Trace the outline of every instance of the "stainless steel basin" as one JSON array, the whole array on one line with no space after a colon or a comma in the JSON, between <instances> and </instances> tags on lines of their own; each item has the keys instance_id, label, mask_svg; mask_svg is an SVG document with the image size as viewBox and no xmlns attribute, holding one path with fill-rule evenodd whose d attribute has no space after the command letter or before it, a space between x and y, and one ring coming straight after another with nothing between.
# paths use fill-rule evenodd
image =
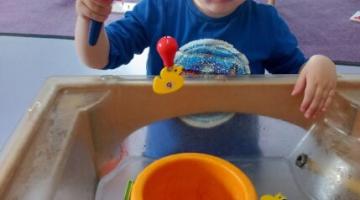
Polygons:
<instances>
[{"instance_id":1,"label":"stainless steel basin","mask_svg":"<svg viewBox=\"0 0 360 200\"><path fill-rule=\"evenodd\" d=\"M207 77L188 79L184 88L178 92L170 95L160 96L153 93L151 89L151 79L147 77L107 77L58 77L49 80L12 137L0 157L0 199L121 199L126 182L130 179L135 179L137 174L148 164L165 155L181 152L201 152L220 156L232 162L244 171L253 182L259 195L282 193L290 199L313 200L343 199L345 200L360 199L360 116L359 112L360 98L360 76L344 76L339 78L339 88L329 111L317 120L306 120L298 110L302 97L293 98L289 95L296 78L295 76L245 77L241 78ZM198 127L178 117L212 112L237 113L216 126ZM117 164L108 174L102 176L104 167L115 160Z\"/></svg>"}]
</instances>

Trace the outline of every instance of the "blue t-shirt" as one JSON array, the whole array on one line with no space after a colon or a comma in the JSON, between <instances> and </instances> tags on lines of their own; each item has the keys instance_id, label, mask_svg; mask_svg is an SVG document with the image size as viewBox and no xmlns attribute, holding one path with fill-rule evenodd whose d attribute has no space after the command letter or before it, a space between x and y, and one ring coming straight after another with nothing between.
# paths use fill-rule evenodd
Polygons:
<instances>
[{"instance_id":1,"label":"blue t-shirt","mask_svg":"<svg viewBox=\"0 0 360 200\"><path fill-rule=\"evenodd\" d=\"M176 39L180 47L180 52L184 52L178 60L183 61L182 65L191 65L191 67L196 68L203 58L214 58L211 54L216 54L219 58L223 57L229 59L213 59L213 69L195 69L201 72L218 73L226 73L234 70L232 65L244 65L234 73L250 74L263 74L266 68L270 73L281 74L288 74L297 73L306 60L303 54L299 49L297 41L284 21L279 15L275 8L271 6L257 3L252 0L247 0L229 15L219 18L213 18L205 15L198 9L192 0L141 0L132 12L127 12L123 18L108 25L106 30L110 43L110 49L109 62L105 69L112 69L124 64L128 64L135 54L140 54L146 47L150 47L147 65L147 75L157 75L164 66L156 50L157 41L164 36L171 36ZM219 65L227 69L217 69ZM183 66L190 71L189 66Z\"/></svg>"}]
</instances>

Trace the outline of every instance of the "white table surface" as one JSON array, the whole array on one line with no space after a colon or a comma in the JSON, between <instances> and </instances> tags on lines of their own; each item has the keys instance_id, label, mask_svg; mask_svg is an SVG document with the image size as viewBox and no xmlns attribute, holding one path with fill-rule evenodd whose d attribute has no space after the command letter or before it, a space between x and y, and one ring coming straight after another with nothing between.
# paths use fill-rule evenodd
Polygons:
<instances>
[{"instance_id":1,"label":"white table surface","mask_svg":"<svg viewBox=\"0 0 360 200\"><path fill-rule=\"evenodd\" d=\"M143 75L147 72L145 68L147 55L147 50L144 51L142 55L138 55L127 65L114 70L98 70L89 68L81 63L78 59L75 50L73 40L59 39L21 37L5 36L0 36L0 92L1 96L0 105L0 151L4 147L5 143L20 121L38 94L45 81L51 76L70 75L68 76L87 75L124 75L128 74L135 75Z\"/></svg>"}]
</instances>

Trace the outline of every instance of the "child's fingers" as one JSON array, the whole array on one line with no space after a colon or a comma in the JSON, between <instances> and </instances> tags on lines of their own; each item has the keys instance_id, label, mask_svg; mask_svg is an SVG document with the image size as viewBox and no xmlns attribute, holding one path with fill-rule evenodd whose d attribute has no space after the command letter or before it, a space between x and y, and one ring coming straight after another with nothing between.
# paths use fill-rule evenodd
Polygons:
<instances>
[{"instance_id":1,"label":"child's fingers","mask_svg":"<svg viewBox=\"0 0 360 200\"><path fill-rule=\"evenodd\" d=\"M329 86L324 90L323 95L322 101L319 106L319 111L322 111L325 105L326 101L330 94L333 88L330 86Z\"/></svg>"},{"instance_id":2,"label":"child's fingers","mask_svg":"<svg viewBox=\"0 0 360 200\"><path fill-rule=\"evenodd\" d=\"M315 118L320 115L321 112L323 112L323 109L325 105L327 99L331 90L330 88L328 89L326 89L323 93L323 95L320 103L314 115L314 119Z\"/></svg>"},{"instance_id":3,"label":"child's fingers","mask_svg":"<svg viewBox=\"0 0 360 200\"><path fill-rule=\"evenodd\" d=\"M309 82L306 85L305 89L304 98L300 107L301 112L305 112L309 106L312 101L312 100L314 97L316 90L315 85Z\"/></svg>"},{"instance_id":4,"label":"child's fingers","mask_svg":"<svg viewBox=\"0 0 360 200\"><path fill-rule=\"evenodd\" d=\"M82 2L85 7L95 15L106 17L110 14L111 10L111 7L105 7L97 5L94 0L83 0Z\"/></svg>"},{"instance_id":5,"label":"child's fingers","mask_svg":"<svg viewBox=\"0 0 360 200\"><path fill-rule=\"evenodd\" d=\"M332 100L332 96L333 97L335 93L334 88L334 86L329 86L323 94L323 97L321 102L317 110L313 116L315 118L322 114L321 113L326 111Z\"/></svg>"},{"instance_id":6,"label":"child's fingers","mask_svg":"<svg viewBox=\"0 0 360 200\"><path fill-rule=\"evenodd\" d=\"M305 89L306 83L306 77L304 73L301 73L297 80L293 90L291 94L292 95L294 96L299 94Z\"/></svg>"},{"instance_id":7,"label":"child's fingers","mask_svg":"<svg viewBox=\"0 0 360 200\"><path fill-rule=\"evenodd\" d=\"M305 116L307 118L309 118L316 112L321 101L323 96L323 89L321 87L317 87L314 97L311 102L310 106L306 109Z\"/></svg>"},{"instance_id":8,"label":"child's fingers","mask_svg":"<svg viewBox=\"0 0 360 200\"><path fill-rule=\"evenodd\" d=\"M317 111L316 111L314 115L313 113L313 117L314 119L318 117L322 114L323 114L322 110L321 109Z\"/></svg>"},{"instance_id":9,"label":"child's fingers","mask_svg":"<svg viewBox=\"0 0 360 200\"><path fill-rule=\"evenodd\" d=\"M111 6L101 5L97 2L99 1L93 0L86 0L82 2L84 2L84 3L90 10L98 15L107 16L110 14L111 10Z\"/></svg>"},{"instance_id":10,"label":"child's fingers","mask_svg":"<svg viewBox=\"0 0 360 200\"><path fill-rule=\"evenodd\" d=\"M335 90L332 90L330 91L324 106L322 110L325 111L327 110L330 105L332 101L332 99L335 94Z\"/></svg>"},{"instance_id":11,"label":"child's fingers","mask_svg":"<svg viewBox=\"0 0 360 200\"><path fill-rule=\"evenodd\" d=\"M102 22L106 20L107 16L103 14L100 14L96 12L94 12L94 10L90 8L92 6L90 5L86 5L91 3L88 3L88 1L82 1L80 6L81 11L84 16L97 21Z\"/></svg>"},{"instance_id":12,"label":"child's fingers","mask_svg":"<svg viewBox=\"0 0 360 200\"><path fill-rule=\"evenodd\" d=\"M320 104L317 112L322 112L325 105L327 99L331 91L331 88L330 87L324 91L322 101Z\"/></svg>"},{"instance_id":13,"label":"child's fingers","mask_svg":"<svg viewBox=\"0 0 360 200\"><path fill-rule=\"evenodd\" d=\"M110 0L89 0L93 3L99 6L104 8L111 7L112 1Z\"/></svg>"},{"instance_id":14,"label":"child's fingers","mask_svg":"<svg viewBox=\"0 0 360 200\"><path fill-rule=\"evenodd\" d=\"M319 106L318 109L314 115L314 118L318 117L320 115L327 110L327 109L331 103L332 101L332 99L335 93L332 87L328 90L329 91L322 93L324 94L322 102Z\"/></svg>"}]
</instances>

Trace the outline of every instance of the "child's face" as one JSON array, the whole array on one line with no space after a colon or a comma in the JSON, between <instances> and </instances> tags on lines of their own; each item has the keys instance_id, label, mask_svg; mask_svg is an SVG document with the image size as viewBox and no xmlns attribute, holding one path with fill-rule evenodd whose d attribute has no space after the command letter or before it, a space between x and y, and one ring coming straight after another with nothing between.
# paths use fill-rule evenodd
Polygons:
<instances>
[{"instance_id":1,"label":"child's face","mask_svg":"<svg viewBox=\"0 0 360 200\"><path fill-rule=\"evenodd\" d=\"M195 3L202 12L211 17L222 17L227 15L234 11L237 7L245 1L246 0L194 0Z\"/></svg>"}]
</instances>

